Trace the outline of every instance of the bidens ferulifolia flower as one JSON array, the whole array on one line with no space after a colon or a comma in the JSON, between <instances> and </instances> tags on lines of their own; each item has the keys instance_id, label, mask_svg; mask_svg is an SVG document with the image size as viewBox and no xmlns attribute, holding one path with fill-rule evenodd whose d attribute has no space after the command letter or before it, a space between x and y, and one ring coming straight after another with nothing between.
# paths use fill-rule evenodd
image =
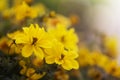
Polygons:
<instances>
[{"instance_id":1,"label":"bidens ferulifolia flower","mask_svg":"<svg viewBox=\"0 0 120 80\"><path fill-rule=\"evenodd\" d=\"M53 29L49 29L49 33L62 44L63 44L66 49L68 49L77 51L78 49L76 48L78 48L77 44L78 42L78 38L76 34L74 29L73 28L67 29L66 26L65 26L61 24L57 24L57 26Z\"/></svg>"},{"instance_id":2,"label":"bidens ferulifolia flower","mask_svg":"<svg viewBox=\"0 0 120 80\"><path fill-rule=\"evenodd\" d=\"M47 54L45 58L46 62L46 63L51 64L55 63L62 66L63 68L67 70L74 69L78 69L79 67L78 62L75 60L78 56L79 55L75 52L67 50L64 49L64 47L61 43L57 42L58 43L54 43L53 47L51 49L47 49L45 50L46 54Z\"/></svg>"},{"instance_id":3,"label":"bidens ferulifolia flower","mask_svg":"<svg viewBox=\"0 0 120 80\"><path fill-rule=\"evenodd\" d=\"M44 54L43 49L48 48L50 48L51 44L50 46L50 40L47 38L49 38L47 34L44 29L45 28L40 28L37 24L35 25L31 24L30 27L23 27L23 32L18 33L15 35L14 35L13 39L14 39L16 44L22 44L23 45L22 52L22 56L27 57L31 56L33 53L36 57L40 57L38 58L42 59L44 58Z\"/></svg>"}]
</instances>

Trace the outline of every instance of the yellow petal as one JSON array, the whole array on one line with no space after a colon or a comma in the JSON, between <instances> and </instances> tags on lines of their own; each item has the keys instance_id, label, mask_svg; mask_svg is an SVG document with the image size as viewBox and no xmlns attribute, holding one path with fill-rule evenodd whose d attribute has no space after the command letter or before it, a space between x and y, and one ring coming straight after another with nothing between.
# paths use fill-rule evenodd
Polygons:
<instances>
[{"instance_id":1,"label":"yellow petal","mask_svg":"<svg viewBox=\"0 0 120 80\"><path fill-rule=\"evenodd\" d=\"M79 65L77 61L75 60L71 60L71 64L73 69L78 69L79 67Z\"/></svg>"},{"instance_id":2,"label":"yellow petal","mask_svg":"<svg viewBox=\"0 0 120 80\"><path fill-rule=\"evenodd\" d=\"M25 34L28 34L29 30L29 28L28 27L24 27L22 28Z\"/></svg>"},{"instance_id":3,"label":"yellow petal","mask_svg":"<svg viewBox=\"0 0 120 80\"><path fill-rule=\"evenodd\" d=\"M71 61L67 60L66 59L62 65L63 68L67 70L73 69L72 68Z\"/></svg>"},{"instance_id":4,"label":"yellow petal","mask_svg":"<svg viewBox=\"0 0 120 80\"><path fill-rule=\"evenodd\" d=\"M64 53L66 56L66 58L74 59L78 57L78 53L75 51L65 51Z\"/></svg>"},{"instance_id":5,"label":"yellow petal","mask_svg":"<svg viewBox=\"0 0 120 80\"><path fill-rule=\"evenodd\" d=\"M30 42L29 37L30 36L26 36L26 35L22 33L23 34L19 34L15 36L16 45L17 44L26 43Z\"/></svg>"},{"instance_id":6,"label":"yellow petal","mask_svg":"<svg viewBox=\"0 0 120 80\"><path fill-rule=\"evenodd\" d=\"M33 47L30 45L25 45L22 49L22 56L24 57L28 57L32 55L33 51Z\"/></svg>"},{"instance_id":7,"label":"yellow petal","mask_svg":"<svg viewBox=\"0 0 120 80\"><path fill-rule=\"evenodd\" d=\"M45 59L47 64L52 64L56 61L55 60L53 56L46 56L46 58Z\"/></svg>"},{"instance_id":8,"label":"yellow petal","mask_svg":"<svg viewBox=\"0 0 120 80\"><path fill-rule=\"evenodd\" d=\"M21 66L25 66L25 64L26 64L24 60L20 60L19 65Z\"/></svg>"},{"instance_id":9,"label":"yellow petal","mask_svg":"<svg viewBox=\"0 0 120 80\"><path fill-rule=\"evenodd\" d=\"M25 74L25 73L27 69L27 67L26 66L22 66L24 67L20 70L20 74L23 74L21 75Z\"/></svg>"},{"instance_id":10,"label":"yellow petal","mask_svg":"<svg viewBox=\"0 0 120 80\"><path fill-rule=\"evenodd\" d=\"M42 49L38 47L34 47L34 52L35 56L42 60L43 60L44 56L43 50Z\"/></svg>"},{"instance_id":11,"label":"yellow petal","mask_svg":"<svg viewBox=\"0 0 120 80\"><path fill-rule=\"evenodd\" d=\"M29 77L34 73L35 73L35 69L33 68L28 68L27 73L26 71L26 76Z\"/></svg>"},{"instance_id":12,"label":"yellow petal","mask_svg":"<svg viewBox=\"0 0 120 80\"><path fill-rule=\"evenodd\" d=\"M37 43L39 47L46 48L51 48L51 44L49 40L45 39L41 40L40 39L38 43Z\"/></svg>"},{"instance_id":13,"label":"yellow petal","mask_svg":"<svg viewBox=\"0 0 120 80\"><path fill-rule=\"evenodd\" d=\"M43 77L46 73L44 72L43 74L39 74L35 73L32 75L30 79L33 80L37 80Z\"/></svg>"}]
</instances>

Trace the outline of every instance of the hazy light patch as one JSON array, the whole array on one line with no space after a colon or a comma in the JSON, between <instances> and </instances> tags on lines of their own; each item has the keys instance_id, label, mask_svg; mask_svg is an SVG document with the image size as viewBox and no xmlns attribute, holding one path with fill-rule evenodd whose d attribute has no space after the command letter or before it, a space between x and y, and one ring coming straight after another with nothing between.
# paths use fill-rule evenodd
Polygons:
<instances>
[{"instance_id":1,"label":"hazy light patch","mask_svg":"<svg viewBox=\"0 0 120 80\"><path fill-rule=\"evenodd\" d=\"M99 5L95 6L95 10L94 10L97 15L96 15L93 23L93 27L97 29L97 30L106 34L109 36L116 36L117 37L119 42L118 45L118 54L119 52L118 61L120 65L120 48L119 50L120 46L120 0L108 0L108 4L104 5Z\"/></svg>"}]
</instances>

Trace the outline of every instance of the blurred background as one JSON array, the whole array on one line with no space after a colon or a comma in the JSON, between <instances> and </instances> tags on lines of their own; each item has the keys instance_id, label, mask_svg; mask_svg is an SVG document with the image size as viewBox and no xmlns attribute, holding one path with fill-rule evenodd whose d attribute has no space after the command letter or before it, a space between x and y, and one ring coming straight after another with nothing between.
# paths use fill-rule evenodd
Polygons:
<instances>
[{"instance_id":1,"label":"blurred background","mask_svg":"<svg viewBox=\"0 0 120 80\"><path fill-rule=\"evenodd\" d=\"M91 35L93 31L97 32L104 33L108 36L116 36L119 41L120 39L120 9L119 11L120 5L120 0L63 0L55 1L57 0L52 0L49 2L46 0L41 0L41 2L45 4L50 10L55 10L55 11L64 15L68 17L70 17L72 15L77 15L79 19L77 24L73 26L75 27L77 32L78 32L78 34L82 32L83 32L84 37L87 38L91 32ZM118 50L118 54L120 51L119 52L120 42L118 42L119 46L117 50ZM119 55L118 58L119 60Z\"/></svg>"}]
</instances>

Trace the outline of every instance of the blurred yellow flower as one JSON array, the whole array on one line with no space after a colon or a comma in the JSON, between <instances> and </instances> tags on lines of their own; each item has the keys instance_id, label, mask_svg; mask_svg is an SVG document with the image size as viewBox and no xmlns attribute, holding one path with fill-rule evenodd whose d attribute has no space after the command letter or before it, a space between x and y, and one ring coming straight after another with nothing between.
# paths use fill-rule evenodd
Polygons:
<instances>
[{"instance_id":1,"label":"blurred yellow flower","mask_svg":"<svg viewBox=\"0 0 120 80\"><path fill-rule=\"evenodd\" d=\"M6 37L2 37L0 40L0 50L7 54L9 54L20 53L21 46L19 45L15 45L12 40L11 40Z\"/></svg>"},{"instance_id":2,"label":"blurred yellow flower","mask_svg":"<svg viewBox=\"0 0 120 80\"><path fill-rule=\"evenodd\" d=\"M106 65L104 69L107 73L113 76L118 77L120 76L120 68L115 60L111 61L110 63L106 64Z\"/></svg>"},{"instance_id":3,"label":"blurred yellow flower","mask_svg":"<svg viewBox=\"0 0 120 80\"><path fill-rule=\"evenodd\" d=\"M79 56L78 55L76 52L64 50L64 46L58 42L54 43L54 44L52 49L47 49L45 50L46 54L47 54L45 58L46 62L46 63L51 64L55 63L62 66L63 68L67 70L74 69L78 69L79 67L78 63L75 59Z\"/></svg>"},{"instance_id":4,"label":"blurred yellow flower","mask_svg":"<svg viewBox=\"0 0 120 80\"><path fill-rule=\"evenodd\" d=\"M78 42L78 38L73 28L68 29L64 26L66 25L58 24L57 24L56 28L49 30L49 33L61 43L63 44L66 49L74 50L77 51L78 49L76 48L78 48L77 44Z\"/></svg>"},{"instance_id":5,"label":"blurred yellow flower","mask_svg":"<svg viewBox=\"0 0 120 80\"><path fill-rule=\"evenodd\" d=\"M33 68L28 68L26 72L26 76L29 77L34 74L32 73L35 73L35 69Z\"/></svg>"},{"instance_id":6,"label":"blurred yellow flower","mask_svg":"<svg viewBox=\"0 0 120 80\"><path fill-rule=\"evenodd\" d=\"M55 14L55 12L53 11L50 12L50 18L49 16L45 23L48 29L49 28L54 28L58 25L56 24L61 24L65 26L63 27L70 27L71 26L71 22L70 19L64 16L59 14Z\"/></svg>"},{"instance_id":7,"label":"blurred yellow flower","mask_svg":"<svg viewBox=\"0 0 120 80\"><path fill-rule=\"evenodd\" d=\"M0 12L1 12L6 9L8 8L8 0L0 0Z\"/></svg>"},{"instance_id":8,"label":"blurred yellow flower","mask_svg":"<svg viewBox=\"0 0 120 80\"><path fill-rule=\"evenodd\" d=\"M46 73L45 72L41 73L43 74L35 73L35 69L33 68L28 68L25 66L22 67L24 68L20 70L20 74L24 75L28 78L25 80L37 80L43 77Z\"/></svg>"},{"instance_id":9,"label":"blurred yellow flower","mask_svg":"<svg viewBox=\"0 0 120 80\"><path fill-rule=\"evenodd\" d=\"M23 64L21 71L20 69L20 74L23 75L26 73L27 67L24 65Z\"/></svg>"},{"instance_id":10,"label":"blurred yellow flower","mask_svg":"<svg viewBox=\"0 0 120 80\"><path fill-rule=\"evenodd\" d=\"M45 15L46 11L46 7L42 4L38 3L40 4L36 4L31 7L36 11L37 11L38 16L42 16Z\"/></svg>"},{"instance_id":11,"label":"blurred yellow flower","mask_svg":"<svg viewBox=\"0 0 120 80\"><path fill-rule=\"evenodd\" d=\"M94 51L92 52L91 53L91 58L93 61L94 65L96 65L102 68L104 68L106 66L104 65L110 62L110 60L107 56L102 53L98 51Z\"/></svg>"},{"instance_id":12,"label":"blurred yellow flower","mask_svg":"<svg viewBox=\"0 0 120 80\"><path fill-rule=\"evenodd\" d=\"M20 74L26 76L28 78L25 80L37 80L43 77L46 73L44 71L42 74L36 73L36 72L35 68L29 67L25 65L27 65L25 61L24 60L20 60L19 65L23 68L20 70Z\"/></svg>"},{"instance_id":13,"label":"blurred yellow flower","mask_svg":"<svg viewBox=\"0 0 120 80\"><path fill-rule=\"evenodd\" d=\"M38 14L37 10L36 10L28 5L27 3L23 2L23 3L17 6L13 7L14 12L13 12L15 15L15 19L18 21L20 21L26 18L32 18L32 19L37 17L38 15Z\"/></svg>"},{"instance_id":14,"label":"blurred yellow flower","mask_svg":"<svg viewBox=\"0 0 120 80\"><path fill-rule=\"evenodd\" d=\"M20 66L25 66L26 62L24 60L20 60L19 63Z\"/></svg>"},{"instance_id":15,"label":"blurred yellow flower","mask_svg":"<svg viewBox=\"0 0 120 80\"><path fill-rule=\"evenodd\" d=\"M89 65L93 65L94 63L91 57L91 54L87 47L82 46L81 48L80 46L79 52L79 56L78 60L80 67L84 67Z\"/></svg>"},{"instance_id":16,"label":"blurred yellow flower","mask_svg":"<svg viewBox=\"0 0 120 80\"><path fill-rule=\"evenodd\" d=\"M10 19L12 17L13 13L13 9L9 8L4 10L3 9L2 13L1 13L3 18L6 19Z\"/></svg>"},{"instance_id":17,"label":"blurred yellow flower","mask_svg":"<svg viewBox=\"0 0 120 80\"><path fill-rule=\"evenodd\" d=\"M102 78L102 73L98 70L94 68L90 68L87 73L87 75L91 78L93 79L91 80L102 80L103 76Z\"/></svg>"},{"instance_id":18,"label":"blurred yellow flower","mask_svg":"<svg viewBox=\"0 0 120 80\"><path fill-rule=\"evenodd\" d=\"M41 67L44 62L40 59L39 58L35 58L32 60L32 64L36 67Z\"/></svg>"},{"instance_id":19,"label":"blurred yellow flower","mask_svg":"<svg viewBox=\"0 0 120 80\"><path fill-rule=\"evenodd\" d=\"M108 56L112 57L114 57L112 58L117 57L117 45L118 43L117 38L113 37L105 37L104 41L104 45Z\"/></svg>"},{"instance_id":20,"label":"blurred yellow flower","mask_svg":"<svg viewBox=\"0 0 120 80\"><path fill-rule=\"evenodd\" d=\"M38 80L43 77L46 73L44 72L41 74L39 74L35 73L26 80Z\"/></svg>"}]
</instances>

